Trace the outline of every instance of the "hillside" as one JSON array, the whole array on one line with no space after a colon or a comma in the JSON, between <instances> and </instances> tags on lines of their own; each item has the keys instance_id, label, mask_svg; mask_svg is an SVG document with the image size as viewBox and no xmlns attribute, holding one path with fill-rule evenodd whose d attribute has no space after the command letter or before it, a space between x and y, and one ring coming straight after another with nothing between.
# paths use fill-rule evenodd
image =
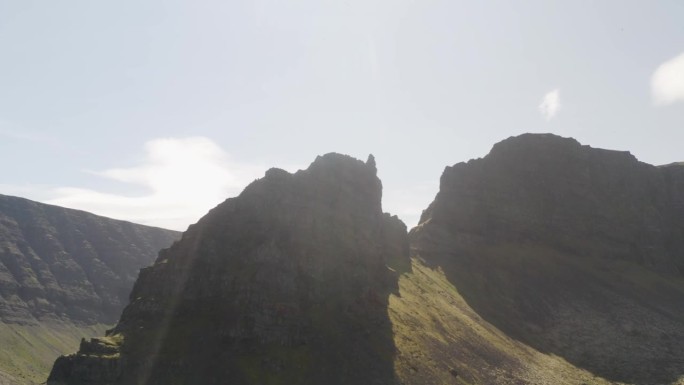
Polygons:
<instances>
[{"instance_id":1,"label":"hillside","mask_svg":"<svg viewBox=\"0 0 684 385\"><path fill-rule=\"evenodd\" d=\"M82 336L101 334L106 326L114 324L124 306L140 268L152 263L159 249L169 246L180 234L176 232L114 220L79 211L43 204L20 198L0 195L0 347L0 370L6 378L12 376L17 384L31 381L42 382L54 357L75 348Z\"/></svg>"}]
</instances>

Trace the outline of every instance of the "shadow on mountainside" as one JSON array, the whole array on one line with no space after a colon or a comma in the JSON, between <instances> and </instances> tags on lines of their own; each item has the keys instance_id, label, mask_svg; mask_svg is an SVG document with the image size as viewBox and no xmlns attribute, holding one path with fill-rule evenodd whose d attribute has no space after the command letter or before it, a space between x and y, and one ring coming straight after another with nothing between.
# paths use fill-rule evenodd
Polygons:
<instances>
[{"instance_id":1,"label":"shadow on mountainside","mask_svg":"<svg viewBox=\"0 0 684 385\"><path fill-rule=\"evenodd\" d=\"M666 278L633 263L571 255L535 245L505 244L500 245L486 244L445 253L417 252L433 268L441 267L447 277L467 302L482 318L513 338L543 353L560 356L572 364L608 380L641 385L674 383L684 374L684 304L680 301L684 296L684 282L679 278Z\"/></svg>"},{"instance_id":2,"label":"shadow on mountainside","mask_svg":"<svg viewBox=\"0 0 684 385\"><path fill-rule=\"evenodd\" d=\"M137 320L135 325L120 325L127 339L135 342L122 346L122 354L129 359L121 384L138 383L142 377L145 384L188 383L217 384L231 383L238 384L397 384L393 366L396 352L388 309L389 295L398 295L398 274L409 269L407 250L386 242L388 249L379 251L399 258L386 260L395 273L383 266L369 271L350 267L312 274L310 265L290 264L291 260L272 260L258 266L241 266L209 267L199 258L187 259L190 281L199 276L204 287L218 287L223 279L230 277L232 290L229 296L222 295L198 297L196 293L198 283L186 282L165 308L172 309L163 315ZM287 255L309 255L313 258L343 258L351 250L332 238L326 250L316 250L319 255L302 252L307 246L292 244L301 237L291 237L290 230L283 230L283 236L268 253ZM267 244L273 241L255 237L254 244ZM235 229L225 230L255 234L254 229ZM230 271L241 271L237 277Z\"/></svg>"},{"instance_id":3,"label":"shadow on mountainside","mask_svg":"<svg viewBox=\"0 0 684 385\"><path fill-rule=\"evenodd\" d=\"M333 300L288 308L282 303L261 303L258 310L252 308L244 316L233 309L224 308L211 311L209 304L200 302L186 303L178 307L174 317L170 319L158 346L154 347L157 360L146 366L128 368L122 384L134 383L133 378L147 378L146 384L183 383L221 384L229 383L236 384L397 384L393 364L396 351L387 311L389 293L378 293L377 297L362 299L350 306ZM138 343L136 350L124 351L128 357L145 357L146 349L139 348L155 346ZM133 334L127 336L139 341L145 341L145 336Z\"/></svg>"},{"instance_id":4,"label":"shadow on mountainside","mask_svg":"<svg viewBox=\"0 0 684 385\"><path fill-rule=\"evenodd\" d=\"M410 267L406 226L397 218L381 212L381 186L372 156L366 163L339 154L329 154L318 158L308 169L292 174L276 169L269 170L265 177L251 184L238 197L229 199L211 211L184 234L182 240L162 252L153 266L142 270L131 295L131 302L107 338L122 341L114 353L102 354L94 366L87 343L75 357L63 357L56 363L48 384L246 384L387 384L396 384L394 361L396 353L388 310L389 295L398 293L398 274Z\"/></svg>"}]
</instances>

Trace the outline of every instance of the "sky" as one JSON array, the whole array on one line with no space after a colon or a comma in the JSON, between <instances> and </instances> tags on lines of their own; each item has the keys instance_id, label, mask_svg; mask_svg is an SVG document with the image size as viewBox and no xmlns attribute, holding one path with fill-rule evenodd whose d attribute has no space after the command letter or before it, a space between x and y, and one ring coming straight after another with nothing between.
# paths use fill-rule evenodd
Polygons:
<instances>
[{"instance_id":1,"label":"sky","mask_svg":"<svg viewBox=\"0 0 684 385\"><path fill-rule=\"evenodd\" d=\"M230 1L123 0L107 2L87 0L54 1L0 0L0 194L15 195L145 224L183 230L223 200L236 195L271 166L293 171L307 167L318 155L337 151L363 160L374 153L384 189L383 208L413 226L436 194L443 167L486 155L495 142L527 132L551 132L596 147L630 151L642 161L656 165L684 160L684 1L565 1L352 0Z\"/></svg>"}]
</instances>

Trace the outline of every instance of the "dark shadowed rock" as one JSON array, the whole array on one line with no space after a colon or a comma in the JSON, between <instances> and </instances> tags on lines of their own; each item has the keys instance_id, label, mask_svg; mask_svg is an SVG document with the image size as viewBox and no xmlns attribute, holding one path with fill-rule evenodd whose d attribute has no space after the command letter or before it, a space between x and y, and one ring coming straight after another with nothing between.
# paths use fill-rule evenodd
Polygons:
<instances>
[{"instance_id":1,"label":"dark shadowed rock","mask_svg":"<svg viewBox=\"0 0 684 385\"><path fill-rule=\"evenodd\" d=\"M478 314L507 334L545 353L561 356L573 364L610 380L641 384L670 383L684 374L684 192L684 167L676 164L658 168L642 163L629 153L591 148L572 139L549 135L526 134L497 143L486 157L447 167L442 176L439 193L410 235L414 255L444 270L453 285Z\"/></svg>"},{"instance_id":2,"label":"dark shadowed rock","mask_svg":"<svg viewBox=\"0 0 684 385\"><path fill-rule=\"evenodd\" d=\"M410 268L406 228L401 221L381 212L382 189L372 156L366 163L343 155L329 154L318 158L308 169L291 174L279 169L270 169L263 178L249 185L238 197L229 199L212 210L184 234L182 240L161 253L153 266L143 269L118 324L105 338L85 342L77 354L60 358L53 368L48 384L150 384L188 383L207 384L391 384L396 383L393 366L395 350L387 312L388 296L397 289L398 272ZM107 350L116 345L116 353Z\"/></svg>"}]
</instances>

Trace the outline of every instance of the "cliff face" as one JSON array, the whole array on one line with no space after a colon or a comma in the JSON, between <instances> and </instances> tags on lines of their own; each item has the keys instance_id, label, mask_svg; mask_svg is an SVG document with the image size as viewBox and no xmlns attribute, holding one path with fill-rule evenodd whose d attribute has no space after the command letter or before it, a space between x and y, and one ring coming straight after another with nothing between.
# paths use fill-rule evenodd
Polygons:
<instances>
[{"instance_id":1,"label":"cliff face","mask_svg":"<svg viewBox=\"0 0 684 385\"><path fill-rule=\"evenodd\" d=\"M450 282L479 316L511 337L547 354L560 356L577 366L609 380L643 384L672 382L684 373L684 215L684 167L677 165L657 167L638 162L630 153L595 149L555 135L528 135L508 139L496 145L486 157L445 168L437 198L423 214L420 225L411 231L410 236L414 257L422 258L428 265L441 268Z\"/></svg>"},{"instance_id":2,"label":"cliff face","mask_svg":"<svg viewBox=\"0 0 684 385\"><path fill-rule=\"evenodd\" d=\"M184 234L182 240L161 253L153 266L143 269L118 324L106 337L82 343L79 353L61 358L56 362L48 384L169 384L174 383L307 384L394 383L393 361L395 350L387 310L388 296L397 290L398 270L410 268L406 228L397 218L381 212L381 186L372 156L366 163L341 155L329 154L319 158L306 170L292 174L276 169L269 170L264 177L248 186L240 196L228 200L211 211Z\"/></svg>"},{"instance_id":3,"label":"cliff face","mask_svg":"<svg viewBox=\"0 0 684 385\"><path fill-rule=\"evenodd\" d=\"M423 214L420 223L430 222L453 233L489 241L542 244L575 253L590 254L638 263L653 270L668 274L681 274L684 220L682 200L684 196L682 188L684 167L674 166L659 168L637 161L630 153L591 148L581 145L573 139L547 135L527 134L498 143L485 158L447 167L441 179L440 191L435 201Z\"/></svg>"},{"instance_id":4,"label":"cliff face","mask_svg":"<svg viewBox=\"0 0 684 385\"><path fill-rule=\"evenodd\" d=\"M20 198L0 195L0 320L4 323L33 325L46 320L71 321L84 324L114 323L123 308L140 268L151 264L160 248L168 247L180 234L176 232L114 220L79 211L39 203Z\"/></svg>"}]
</instances>

